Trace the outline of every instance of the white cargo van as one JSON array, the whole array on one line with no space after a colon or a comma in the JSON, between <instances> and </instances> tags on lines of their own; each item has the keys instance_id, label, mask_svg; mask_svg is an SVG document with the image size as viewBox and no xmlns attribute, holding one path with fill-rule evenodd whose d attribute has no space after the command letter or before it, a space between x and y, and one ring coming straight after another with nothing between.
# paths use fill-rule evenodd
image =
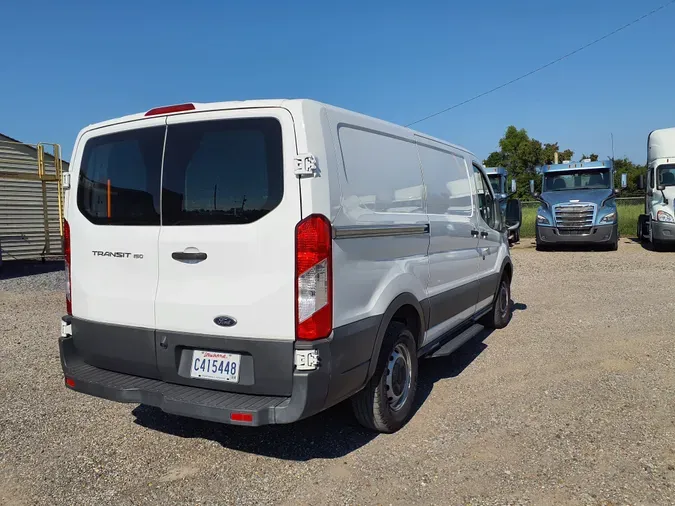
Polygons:
<instances>
[{"instance_id":1,"label":"white cargo van","mask_svg":"<svg viewBox=\"0 0 675 506\"><path fill-rule=\"evenodd\" d=\"M76 140L66 196L67 315L63 319L60 350L66 385L73 390L117 401L148 404L174 414L234 424L257 425L295 422L351 397L358 421L371 429L392 433L410 418L417 384L418 358L450 353L483 327L500 328L509 323L512 268L503 217L482 167L474 155L464 149L385 122L309 100L193 104L165 107L84 128Z\"/></svg>"},{"instance_id":2,"label":"white cargo van","mask_svg":"<svg viewBox=\"0 0 675 506\"><path fill-rule=\"evenodd\" d=\"M645 213L639 216L637 230L638 240L651 242L654 249L658 251L675 245L675 127L655 130L649 134L648 139L647 177L645 203ZM644 189L644 182L641 176L640 181L640 188Z\"/></svg>"}]
</instances>

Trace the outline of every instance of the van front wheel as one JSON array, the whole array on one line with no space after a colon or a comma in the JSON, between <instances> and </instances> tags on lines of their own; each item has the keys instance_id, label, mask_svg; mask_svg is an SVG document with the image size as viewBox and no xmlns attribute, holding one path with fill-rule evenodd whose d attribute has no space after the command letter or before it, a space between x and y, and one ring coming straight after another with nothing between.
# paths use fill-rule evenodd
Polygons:
<instances>
[{"instance_id":1,"label":"van front wheel","mask_svg":"<svg viewBox=\"0 0 675 506\"><path fill-rule=\"evenodd\" d=\"M494 298L491 311L480 320L481 324L490 329L501 329L507 326L511 319L512 313L511 298L510 279L506 272L501 279Z\"/></svg>"},{"instance_id":2,"label":"van front wheel","mask_svg":"<svg viewBox=\"0 0 675 506\"><path fill-rule=\"evenodd\" d=\"M418 365L415 340L411 332L404 325L397 323L392 323L385 334L376 371L364 389L357 393L352 399L353 411L359 423L368 429L383 433L393 433L400 429L409 419L412 415L414 401L417 385Z\"/></svg>"}]
</instances>

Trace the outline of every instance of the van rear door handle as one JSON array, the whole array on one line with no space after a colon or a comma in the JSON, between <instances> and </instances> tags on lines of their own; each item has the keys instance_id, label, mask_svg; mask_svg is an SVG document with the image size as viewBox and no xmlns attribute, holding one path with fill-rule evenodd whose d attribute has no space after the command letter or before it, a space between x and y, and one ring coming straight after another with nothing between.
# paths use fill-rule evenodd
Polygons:
<instances>
[{"instance_id":1,"label":"van rear door handle","mask_svg":"<svg viewBox=\"0 0 675 506\"><path fill-rule=\"evenodd\" d=\"M478 237L479 233L479 231L477 230L471 230L471 236L474 237Z\"/></svg>"},{"instance_id":2,"label":"van rear door handle","mask_svg":"<svg viewBox=\"0 0 675 506\"><path fill-rule=\"evenodd\" d=\"M173 252L171 257L175 260L182 261L190 261L188 260L197 261L202 261L207 258L207 254L203 252Z\"/></svg>"}]
</instances>

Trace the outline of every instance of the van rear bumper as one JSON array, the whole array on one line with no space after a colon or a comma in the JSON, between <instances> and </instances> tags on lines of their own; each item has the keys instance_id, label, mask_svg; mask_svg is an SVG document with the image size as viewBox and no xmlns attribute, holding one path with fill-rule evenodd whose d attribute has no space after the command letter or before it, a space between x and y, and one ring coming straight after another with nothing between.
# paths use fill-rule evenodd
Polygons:
<instances>
[{"instance_id":1,"label":"van rear bumper","mask_svg":"<svg viewBox=\"0 0 675 506\"><path fill-rule=\"evenodd\" d=\"M291 396L278 396L237 393L179 384L108 370L88 364L78 352L72 336L60 337L59 342L61 361L67 387L78 392L118 402L142 404L157 407L168 413L222 423L254 426L291 423L315 414L351 396L365 385L372 352L372 347L363 363L353 366L354 351L374 345L380 318L374 318L335 330L331 337L311 344L312 348L318 350L321 361L319 367L312 371L294 371ZM232 420L233 413L251 415L250 421Z\"/></svg>"}]
</instances>

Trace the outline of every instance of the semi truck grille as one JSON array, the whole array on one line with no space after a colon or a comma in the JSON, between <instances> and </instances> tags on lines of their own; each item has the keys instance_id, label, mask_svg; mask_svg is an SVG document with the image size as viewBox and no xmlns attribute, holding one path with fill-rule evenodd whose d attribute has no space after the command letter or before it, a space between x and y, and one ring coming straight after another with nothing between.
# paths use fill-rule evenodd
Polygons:
<instances>
[{"instance_id":1,"label":"semi truck grille","mask_svg":"<svg viewBox=\"0 0 675 506\"><path fill-rule=\"evenodd\" d=\"M558 231L559 235L564 236L579 236L590 235L592 229L590 228L586 228L576 229L570 228L568 229L559 229Z\"/></svg>"},{"instance_id":2,"label":"semi truck grille","mask_svg":"<svg viewBox=\"0 0 675 506\"><path fill-rule=\"evenodd\" d=\"M559 204L554 207L555 220L558 228L575 229L586 229L593 226L596 210L596 206L591 203L586 204Z\"/></svg>"}]
</instances>

